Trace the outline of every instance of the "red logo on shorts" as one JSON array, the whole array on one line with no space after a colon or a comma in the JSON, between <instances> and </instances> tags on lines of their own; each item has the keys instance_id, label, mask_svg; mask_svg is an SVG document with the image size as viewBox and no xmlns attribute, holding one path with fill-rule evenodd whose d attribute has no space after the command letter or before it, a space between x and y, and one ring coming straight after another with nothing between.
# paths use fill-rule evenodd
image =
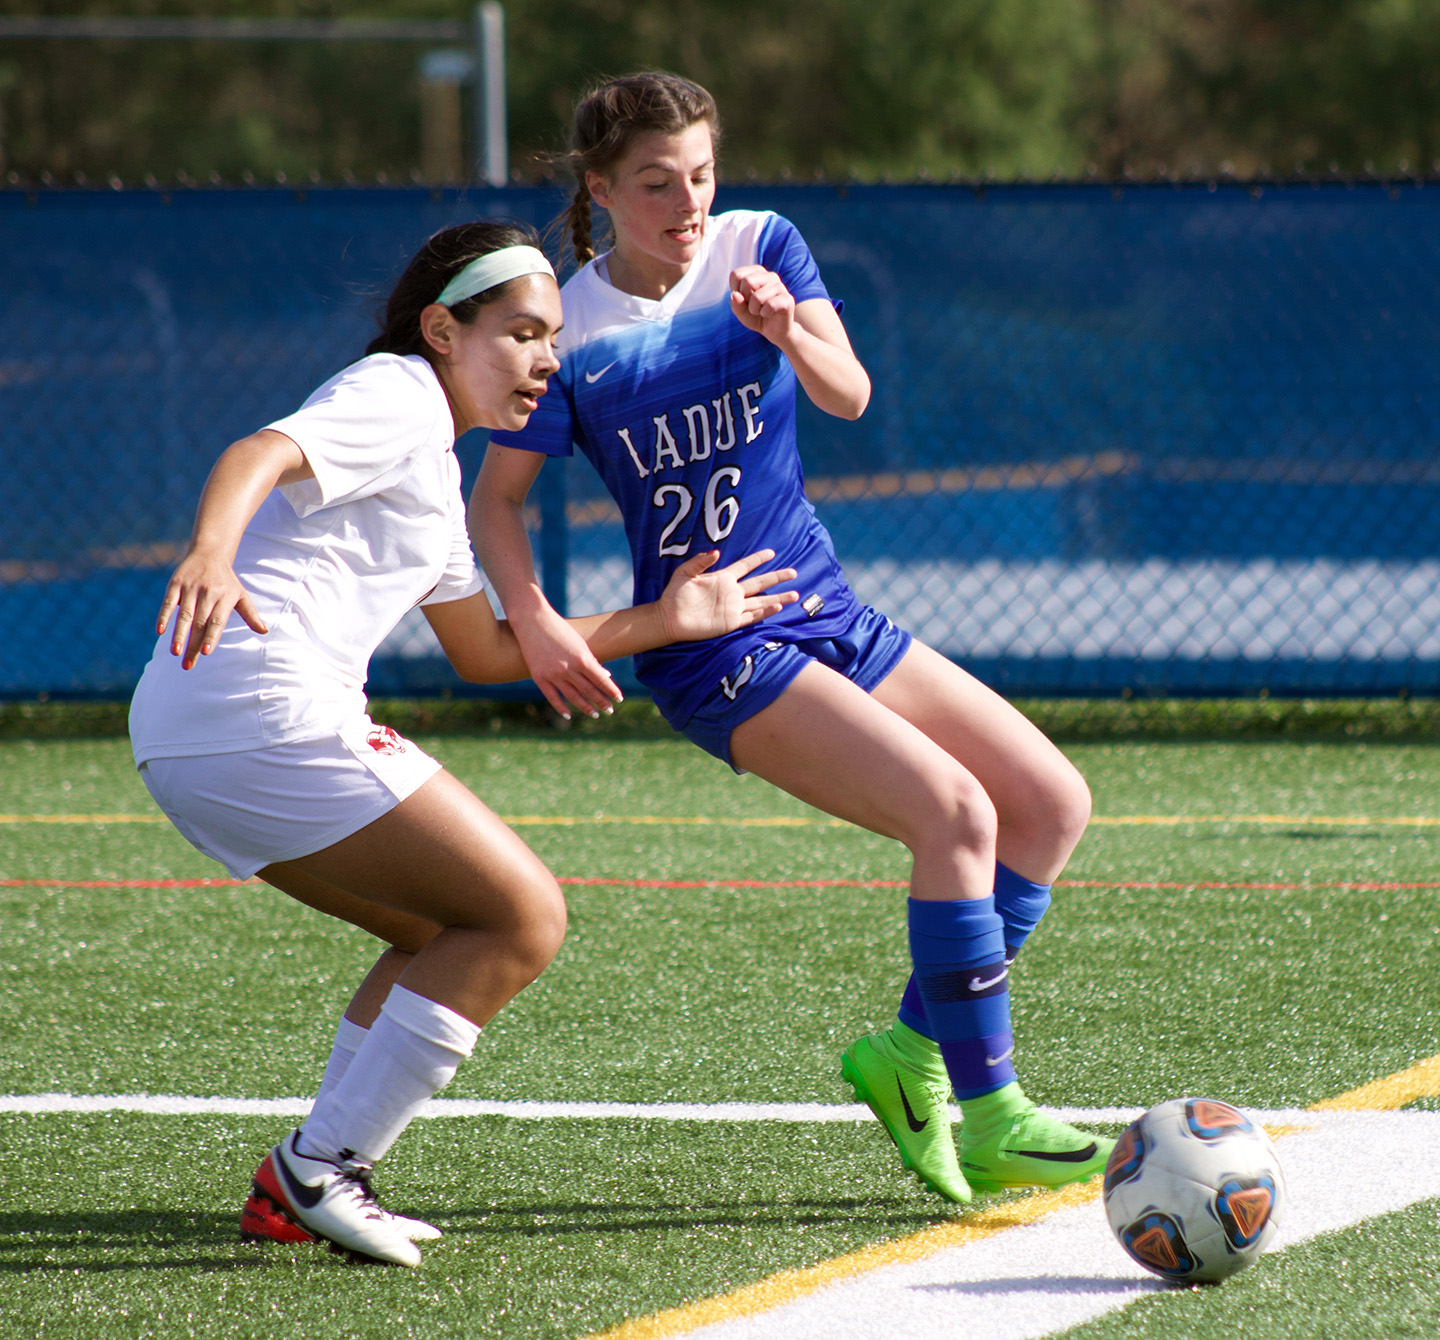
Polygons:
<instances>
[{"instance_id":1,"label":"red logo on shorts","mask_svg":"<svg viewBox=\"0 0 1440 1340\"><path fill-rule=\"evenodd\" d=\"M373 730L367 737L367 743L375 750L380 753L390 755L399 754L405 752L405 743L395 730L388 726L380 726Z\"/></svg>"}]
</instances>

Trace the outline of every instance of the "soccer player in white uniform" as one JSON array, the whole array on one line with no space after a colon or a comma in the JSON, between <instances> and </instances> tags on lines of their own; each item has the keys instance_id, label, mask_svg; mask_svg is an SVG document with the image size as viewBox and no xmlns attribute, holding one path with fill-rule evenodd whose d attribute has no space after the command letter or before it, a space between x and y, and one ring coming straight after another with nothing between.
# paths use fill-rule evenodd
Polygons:
<instances>
[{"instance_id":1,"label":"soccer player in white uniform","mask_svg":"<svg viewBox=\"0 0 1440 1340\"><path fill-rule=\"evenodd\" d=\"M465 679L504 683L529 673L512 630L495 618L470 546L453 442L470 427L523 428L558 365L559 289L533 229L482 220L431 237L394 288L381 332L363 358L323 384L297 412L228 447L203 490L189 547L170 580L157 620L158 643L133 698L129 724L137 765L152 795L186 838L241 879L257 875L307 905L368 930L387 945L342 1018L320 1090L307 1121L264 1157L241 1217L247 1239L326 1240L366 1258L418 1265L417 1241L440 1235L432 1226L382 1210L368 1185L371 1168L474 1047L481 1027L553 959L567 920L558 882L510 828L418 746L368 717L363 689L371 653L408 611L421 607L452 665ZM797 597L770 589L794 575L782 569L752 576L768 552L716 569L713 549L686 562L654 603L569 624L594 656L633 654L679 638L709 638L752 623Z\"/></svg>"},{"instance_id":2,"label":"soccer player in white uniform","mask_svg":"<svg viewBox=\"0 0 1440 1340\"><path fill-rule=\"evenodd\" d=\"M565 221L583 268L563 288L562 362L548 397L523 430L494 432L472 501L479 551L541 688L553 704L597 705L618 692L603 666L547 604L536 581L521 509L546 455L586 454L620 507L632 555L636 600L650 599L695 552L743 553L760 534L797 576L800 599L763 626L640 655L635 669L671 725L733 767L759 775L818 808L904 842L913 856L908 917L913 972L894 1025L847 1048L840 1069L895 1140L905 1164L942 1197L966 1202L974 1189L1065 1184L1099 1172L1113 1143L1054 1120L1028 1101L1015 1078L1008 987L1009 965L1050 902L1050 888L1089 821L1089 792L1076 770L1032 724L981 683L856 599L805 493L795 434L796 383L824 412L855 419L866 408L871 388L802 237L775 213L738 211L712 216L718 113L706 90L670 74L646 73L604 83L576 106L569 157L579 184ZM614 247L597 257L591 238L591 201L608 211ZM964 1115L958 1161L947 1102L954 1092Z\"/></svg>"}]
</instances>

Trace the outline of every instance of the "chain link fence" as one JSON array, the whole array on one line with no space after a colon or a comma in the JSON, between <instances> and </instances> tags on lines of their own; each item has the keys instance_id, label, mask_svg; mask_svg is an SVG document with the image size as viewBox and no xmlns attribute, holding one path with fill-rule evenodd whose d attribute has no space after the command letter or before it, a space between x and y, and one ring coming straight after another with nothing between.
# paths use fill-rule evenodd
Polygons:
<instances>
[{"instance_id":1,"label":"chain link fence","mask_svg":"<svg viewBox=\"0 0 1440 1340\"><path fill-rule=\"evenodd\" d=\"M1435 695L1440 678L1440 184L1400 183L981 186L725 186L716 207L778 209L808 238L875 387L870 410L853 425L802 407L802 444L811 494L859 593L1007 695ZM127 697L153 645L150 622L211 464L225 444L292 410L318 382L361 354L388 286L428 232L478 214L504 214L545 226L563 202L553 189L0 190L0 421L8 505L0 514L0 696ZM548 464L536 493L536 545L550 597L575 613L629 601L629 565L619 519L584 460ZM391 696L463 692L419 617L396 630L372 665L371 692ZM483 433L456 446L469 483L483 452Z\"/></svg>"}]
</instances>

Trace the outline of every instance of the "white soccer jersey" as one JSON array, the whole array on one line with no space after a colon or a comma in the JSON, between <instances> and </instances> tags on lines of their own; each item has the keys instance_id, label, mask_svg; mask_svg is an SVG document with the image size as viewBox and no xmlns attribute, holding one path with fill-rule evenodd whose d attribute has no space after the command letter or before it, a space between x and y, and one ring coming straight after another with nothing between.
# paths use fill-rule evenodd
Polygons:
<instances>
[{"instance_id":1,"label":"white soccer jersey","mask_svg":"<svg viewBox=\"0 0 1440 1340\"><path fill-rule=\"evenodd\" d=\"M245 531L233 566L270 632L259 636L233 613L215 650L187 672L170 652L170 632L161 635L131 703L130 730L137 764L156 758L242 751L331 734L365 709L364 686L371 654L407 612L419 605L462 599L484 589L469 541L449 404L432 366L422 357L379 354L361 359L319 387L297 412L268 426L296 441L316 478L272 490Z\"/></svg>"}]
</instances>

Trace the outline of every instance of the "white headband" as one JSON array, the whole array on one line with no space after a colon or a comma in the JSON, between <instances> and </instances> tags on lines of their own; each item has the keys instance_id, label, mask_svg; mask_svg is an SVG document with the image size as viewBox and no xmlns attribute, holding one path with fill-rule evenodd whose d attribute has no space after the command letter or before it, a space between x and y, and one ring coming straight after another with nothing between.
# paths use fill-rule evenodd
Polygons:
<instances>
[{"instance_id":1,"label":"white headband","mask_svg":"<svg viewBox=\"0 0 1440 1340\"><path fill-rule=\"evenodd\" d=\"M555 277L554 269L542 252L530 245L513 245L482 255L468 264L453 277L434 301L449 308L466 299L506 281L527 275L541 273Z\"/></svg>"}]
</instances>

